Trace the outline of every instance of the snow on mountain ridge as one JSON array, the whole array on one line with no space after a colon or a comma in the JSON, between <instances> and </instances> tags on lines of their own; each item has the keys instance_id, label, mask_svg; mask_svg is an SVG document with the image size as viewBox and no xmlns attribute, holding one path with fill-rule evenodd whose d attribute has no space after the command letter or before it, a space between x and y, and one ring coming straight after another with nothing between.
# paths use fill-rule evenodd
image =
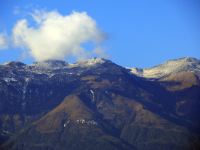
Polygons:
<instances>
[{"instance_id":1,"label":"snow on mountain ridge","mask_svg":"<svg viewBox=\"0 0 200 150\"><path fill-rule=\"evenodd\" d=\"M106 62L108 60L101 58L92 58L87 60L81 61L76 62L78 63L71 64L68 66L73 67L89 67L94 66L98 64L102 64Z\"/></svg>"},{"instance_id":2,"label":"snow on mountain ridge","mask_svg":"<svg viewBox=\"0 0 200 150\"><path fill-rule=\"evenodd\" d=\"M93 58L85 60L81 61L78 61L74 63L70 64L71 63L66 63L65 61L59 60L50 60L39 62L37 62L31 65L32 66L33 66L44 69L46 68L47 69L54 69L65 68L63 67L67 68L70 67L68 68L77 67L88 67L93 66L99 64L104 64L102 63L106 62L106 60L102 58Z\"/></svg>"},{"instance_id":3,"label":"snow on mountain ridge","mask_svg":"<svg viewBox=\"0 0 200 150\"><path fill-rule=\"evenodd\" d=\"M111 61L101 58L91 58L91 59L75 62L77 63L70 64L64 61L60 60L49 60L40 62L36 62L32 64L28 65L24 64L20 62L9 62L5 64L3 64L0 66L13 67L17 69L21 69L32 72L38 74L45 74L51 77L59 71L64 70L61 72L65 72L68 73L70 68L74 68L79 67L83 69L86 68L94 67ZM198 75L200 76L200 60L199 60L195 58L187 57L183 57L185 58L182 58L170 60L160 65L155 66L151 68L146 68L142 69L138 68L132 68L130 69L132 73L142 77L151 78L158 78L174 73L183 71L187 71L194 72Z\"/></svg>"},{"instance_id":4,"label":"snow on mountain ridge","mask_svg":"<svg viewBox=\"0 0 200 150\"><path fill-rule=\"evenodd\" d=\"M131 68L131 72L136 75L148 78L159 78L168 75L172 73L175 73L183 71L187 71L194 72L198 74L200 74L200 60L199 60L195 58L187 57L183 57L185 58L182 58L170 60L160 65L155 66L151 68L140 69L136 68Z\"/></svg>"},{"instance_id":5,"label":"snow on mountain ridge","mask_svg":"<svg viewBox=\"0 0 200 150\"><path fill-rule=\"evenodd\" d=\"M93 67L98 66L104 63L109 61L102 58L93 58L87 60L81 61L71 64L68 63L62 60L49 60L38 62L34 62L33 64L29 64L27 65L23 63L15 61L8 62L0 65L0 67L7 69L11 71L17 69L17 70L21 70L21 73L32 75L46 75L51 78L53 76L60 73L70 75L74 74L79 74L86 69L89 69ZM81 68L77 70L76 68ZM10 76L13 77L14 75Z\"/></svg>"}]
</instances>

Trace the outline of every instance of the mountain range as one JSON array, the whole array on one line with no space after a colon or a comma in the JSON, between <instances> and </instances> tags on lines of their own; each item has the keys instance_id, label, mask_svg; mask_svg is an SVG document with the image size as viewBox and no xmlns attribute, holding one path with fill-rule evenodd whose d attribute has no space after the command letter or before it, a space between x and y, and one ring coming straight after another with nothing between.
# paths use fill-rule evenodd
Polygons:
<instances>
[{"instance_id":1,"label":"mountain range","mask_svg":"<svg viewBox=\"0 0 200 150\"><path fill-rule=\"evenodd\" d=\"M189 57L185 57L180 59L170 60L160 65L150 68L126 68L118 65L109 60L99 58L95 58L71 64L64 61L56 60L50 60L27 65L21 62L10 62L0 65L0 149L5 150L92 150L199 150L200 148L200 78L200 60Z\"/></svg>"}]
</instances>

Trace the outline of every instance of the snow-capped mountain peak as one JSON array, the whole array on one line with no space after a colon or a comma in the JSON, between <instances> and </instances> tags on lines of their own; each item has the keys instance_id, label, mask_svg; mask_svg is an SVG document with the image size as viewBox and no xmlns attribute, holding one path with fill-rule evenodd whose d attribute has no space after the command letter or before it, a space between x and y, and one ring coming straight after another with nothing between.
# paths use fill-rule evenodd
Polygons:
<instances>
[{"instance_id":1,"label":"snow-capped mountain peak","mask_svg":"<svg viewBox=\"0 0 200 150\"><path fill-rule=\"evenodd\" d=\"M108 62L108 60L101 58L91 58L91 59L80 61L76 62L78 63L70 64L71 67L90 67L105 63L107 60Z\"/></svg>"},{"instance_id":2,"label":"snow-capped mountain peak","mask_svg":"<svg viewBox=\"0 0 200 150\"><path fill-rule=\"evenodd\" d=\"M145 77L148 78L159 78L168 75L172 73L175 73L183 71L187 71L194 72L198 74L200 74L200 60L196 59L197 58L188 57L184 57L182 58L170 60L160 65L152 67L152 68L139 69L137 68L131 68L131 72L139 76Z\"/></svg>"}]
</instances>

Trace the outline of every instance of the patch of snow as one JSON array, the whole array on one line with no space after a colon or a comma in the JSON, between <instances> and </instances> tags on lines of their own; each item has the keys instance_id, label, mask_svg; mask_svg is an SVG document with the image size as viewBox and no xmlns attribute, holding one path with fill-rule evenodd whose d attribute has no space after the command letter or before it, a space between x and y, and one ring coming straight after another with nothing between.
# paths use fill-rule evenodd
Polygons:
<instances>
[{"instance_id":1,"label":"patch of snow","mask_svg":"<svg viewBox=\"0 0 200 150\"><path fill-rule=\"evenodd\" d=\"M6 65L10 64L10 62L6 62L1 65Z\"/></svg>"},{"instance_id":2,"label":"patch of snow","mask_svg":"<svg viewBox=\"0 0 200 150\"><path fill-rule=\"evenodd\" d=\"M70 120L69 120L65 123L64 123L63 127L65 128L70 122Z\"/></svg>"},{"instance_id":3,"label":"patch of snow","mask_svg":"<svg viewBox=\"0 0 200 150\"><path fill-rule=\"evenodd\" d=\"M9 131L5 130L3 130L2 132L2 136L3 135L11 134Z\"/></svg>"},{"instance_id":4,"label":"patch of snow","mask_svg":"<svg viewBox=\"0 0 200 150\"><path fill-rule=\"evenodd\" d=\"M47 74L49 78L51 78L56 74L52 73L49 73Z\"/></svg>"},{"instance_id":5,"label":"patch of snow","mask_svg":"<svg viewBox=\"0 0 200 150\"><path fill-rule=\"evenodd\" d=\"M16 82L18 81L14 78L3 78L5 82Z\"/></svg>"},{"instance_id":6,"label":"patch of snow","mask_svg":"<svg viewBox=\"0 0 200 150\"><path fill-rule=\"evenodd\" d=\"M102 64L106 62L105 61L103 58L91 58L93 59L89 59L85 61L80 61L76 63L72 64L69 64L70 69L71 68L78 67L89 67L94 66L98 64Z\"/></svg>"},{"instance_id":7,"label":"patch of snow","mask_svg":"<svg viewBox=\"0 0 200 150\"><path fill-rule=\"evenodd\" d=\"M85 119L80 119L75 121L78 123L84 124L86 122Z\"/></svg>"},{"instance_id":8,"label":"patch of snow","mask_svg":"<svg viewBox=\"0 0 200 150\"><path fill-rule=\"evenodd\" d=\"M77 122L75 123L82 124L93 125L97 125L98 123L96 121L92 120L79 119L75 121Z\"/></svg>"},{"instance_id":9,"label":"patch of snow","mask_svg":"<svg viewBox=\"0 0 200 150\"><path fill-rule=\"evenodd\" d=\"M89 120L88 122L87 120L87 124L92 125L97 125L97 122L93 120Z\"/></svg>"},{"instance_id":10,"label":"patch of snow","mask_svg":"<svg viewBox=\"0 0 200 150\"><path fill-rule=\"evenodd\" d=\"M184 58L177 59L173 60L170 60L165 63L151 68L143 69L133 68L131 69L131 73L135 74L142 77L151 78L159 78L168 75L172 73L175 73L183 71L188 71L200 73L200 61L194 58L186 57Z\"/></svg>"},{"instance_id":11,"label":"patch of snow","mask_svg":"<svg viewBox=\"0 0 200 150\"><path fill-rule=\"evenodd\" d=\"M105 62L106 61L101 58L93 58L88 60L84 63L86 66L96 65L97 64L101 64Z\"/></svg>"},{"instance_id":12,"label":"patch of snow","mask_svg":"<svg viewBox=\"0 0 200 150\"><path fill-rule=\"evenodd\" d=\"M93 90L90 90L90 92L92 95L92 102L95 102L95 95L93 94L95 94Z\"/></svg>"},{"instance_id":13,"label":"patch of snow","mask_svg":"<svg viewBox=\"0 0 200 150\"><path fill-rule=\"evenodd\" d=\"M25 78L25 82L23 87L22 90L23 95L22 98L24 100L26 96L27 87L29 83L29 81L32 79L28 78Z\"/></svg>"}]
</instances>

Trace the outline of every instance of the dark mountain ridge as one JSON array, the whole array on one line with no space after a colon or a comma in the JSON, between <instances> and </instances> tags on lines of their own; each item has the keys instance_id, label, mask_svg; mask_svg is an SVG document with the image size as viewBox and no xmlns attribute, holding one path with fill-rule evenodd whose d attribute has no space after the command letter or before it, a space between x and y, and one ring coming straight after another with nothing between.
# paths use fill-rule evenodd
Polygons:
<instances>
[{"instance_id":1,"label":"dark mountain ridge","mask_svg":"<svg viewBox=\"0 0 200 150\"><path fill-rule=\"evenodd\" d=\"M24 64L20 62L11 62L0 66L0 139L2 149L38 150L43 149L58 150L67 149L73 150L80 149L136 149L140 150L159 149L173 150L180 149L198 149L200 118L199 120L200 92L200 83L197 66L193 72L191 67L175 72L172 68L172 72L158 78L154 76L154 80L139 75L108 60L99 58L96 58L72 64L57 60L40 62L29 65ZM180 60L175 60L179 70L181 65L186 65L187 61ZM196 66L200 65L197 62Z\"/></svg>"}]
</instances>

